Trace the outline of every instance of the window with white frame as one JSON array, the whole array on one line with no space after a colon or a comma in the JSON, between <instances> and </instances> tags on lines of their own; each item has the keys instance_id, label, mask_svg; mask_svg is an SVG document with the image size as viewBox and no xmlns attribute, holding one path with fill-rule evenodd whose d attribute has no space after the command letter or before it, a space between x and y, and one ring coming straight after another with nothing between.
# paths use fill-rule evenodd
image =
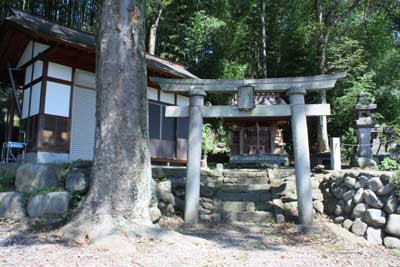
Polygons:
<instances>
[{"instance_id":1,"label":"window with white frame","mask_svg":"<svg viewBox=\"0 0 400 267\"><path fill-rule=\"evenodd\" d=\"M47 81L45 101L45 105L44 112L45 114L65 117L69 117L70 111L70 102L71 86L55 82Z\"/></svg>"}]
</instances>

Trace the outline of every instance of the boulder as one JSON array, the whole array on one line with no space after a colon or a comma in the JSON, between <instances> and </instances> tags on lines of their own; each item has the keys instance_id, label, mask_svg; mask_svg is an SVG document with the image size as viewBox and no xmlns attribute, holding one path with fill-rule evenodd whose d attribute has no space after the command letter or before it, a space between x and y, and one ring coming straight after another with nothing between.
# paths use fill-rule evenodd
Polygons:
<instances>
[{"instance_id":1,"label":"boulder","mask_svg":"<svg viewBox=\"0 0 400 267\"><path fill-rule=\"evenodd\" d=\"M317 200L316 200L314 201L313 202L313 208L319 213L323 213L324 211L324 206L322 202Z\"/></svg>"},{"instance_id":2,"label":"boulder","mask_svg":"<svg viewBox=\"0 0 400 267\"><path fill-rule=\"evenodd\" d=\"M25 217L25 211L23 205L23 197L22 193L14 192L3 192L5 193L0 193L0 218L20 219Z\"/></svg>"},{"instance_id":3,"label":"boulder","mask_svg":"<svg viewBox=\"0 0 400 267\"><path fill-rule=\"evenodd\" d=\"M374 178L370 178L366 183L366 186L371 190L374 192L375 192L382 188L383 187L383 183L381 181L379 177L372 177Z\"/></svg>"},{"instance_id":4,"label":"boulder","mask_svg":"<svg viewBox=\"0 0 400 267\"><path fill-rule=\"evenodd\" d=\"M382 244L382 230L380 229L375 228L371 227L368 227L366 233L366 237L367 241L373 244L380 245Z\"/></svg>"},{"instance_id":5,"label":"boulder","mask_svg":"<svg viewBox=\"0 0 400 267\"><path fill-rule=\"evenodd\" d=\"M353 199L353 198L355 195L355 190L351 189L353 190L350 190L348 191L343 194L343 198L345 201L349 201L349 200Z\"/></svg>"},{"instance_id":6,"label":"boulder","mask_svg":"<svg viewBox=\"0 0 400 267\"><path fill-rule=\"evenodd\" d=\"M400 215L398 214L393 214L389 215L385 230L387 232L385 233L391 234L395 236L400 237Z\"/></svg>"},{"instance_id":7,"label":"boulder","mask_svg":"<svg viewBox=\"0 0 400 267\"><path fill-rule=\"evenodd\" d=\"M331 191L332 193L337 199L341 199L345 191L342 187L331 186Z\"/></svg>"},{"instance_id":8,"label":"boulder","mask_svg":"<svg viewBox=\"0 0 400 267\"><path fill-rule=\"evenodd\" d=\"M171 204L175 205L174 197L172 193L172 188L171 181L169 180L164 180L166 181L161 181L157 183L156 191L157 193L157 198L161 201L165 202L166 203L173 203Z\"/></svg>"},{"instance_id":9,"label":"boulder","mask_svg":"<svg viewBox=\"0 0 400 267\"><path fill-rule=\"evenodd\" d=\"M17 170L16 175L16 179L15 183L16 191L21 192L26 192L31 193L37 191L37 190L53 188L59 186L58 167L53 164L41 164L27 163L20 166Z\"/></svg>"},{"instance_id":10,"label":"boulder","mask_svg":"<svg viewBox=\"0 0 400 267\"><path fill-rule=\"evenodd\" d=\"M161 217L161 211L156 207L151 207L149 211L151 220L153 223L157 223Z\"/></svg>"},{"instance_id":11,"label":"boulder","mask_svg":"<svg viewBox=\"0 0 400 267\"><path fill-rule=\"evenodd\" d=\"M397 199L396 195L391 195L387 200L384 208L387 213L391 214L395 213L398 205L397 203Z\"/></svg>"},{"instance_id":12,"label":"boulder","mask_svg":"<svg viewBox=\"0 0 400 267\"><path fill-rule=\"evenodd\" d=\"M54 192L32 196L29 200L27 208L27 212L30 217L63 217L66 215L71 197L71 194L68 192L62 191L64 192Z\"/></svg>"},{"instance_id":13,"label":"boulder","mask_svg":"<svg viewBox=\"0 0 400 267\"><path fill-rule=\"evenodd\" d=\"M166 215L171 216L175 213L175 209L173 204L171 203L170 203L165 207L164 212Z\"/></svg>"},{"instance_id":14,"label":"boulder","mask_svg":"<svg viewBox=\"0 0 400 267\"><path fill-rule=\"evenodd\" d=\"M349 200L344 202L343 211L346 214L351 214L352 212L353 204L353 200L351 199Z\"/></svg>"},{"instance_id":15,"label":"boulder","mask_svg":"<svg viewBox=\"0 0 400 267\"><path fill-rule=\"evenodd\" d=\"M364 189L363 188L359 188L356 192L353 198L353 202L354 204L358 204L362 202L363 198Z\"/></svg>"},{"instance_id":16,"label":"boulder","mask_svg":"<svg viewBox=\"0 0 400 267\"><path fill-rule=\"evenodd\" d=\"M153 178L150 180L150 184L151 196L150 203L149 207L156 207L157 209L158 205L158 202L156 190L157 185L156 184L155 180Z\"/></svg>"},{"instance_id":17,"label":"boulder","mask_svg":"<svg viewBox=\"0 0 400 267\"><path fill-rule=\"evenodd\" d=\"M89 187L89 177L81 170L77 168L72 168L67 174L65 180L65 186L66 190L72 193L73 192L86 193Z\"/></svg>"},{"instance_id":18,"label":"boulder","mask_svg":"<svg viewBox=\"0 0 400 267\"><path fill-rule=\"evenodd\" d=\"M364 189L363 197L364 201L370 206L374 208L376 208L381 209L383 206L383 204L372 190L368 189L366 189L365 191Z\"/></svg>"},{"instance_id":19,"label":"boulder","mask_svg":"<svg viewBox=\"0 0 400 267\"><path fill-rule=\"evenodd\" d=\"M347 220L344 220L342 224L343 228L347 229L345 230L350 230L351 227L353 223L353 221L349 219L345 219Z\"/></svg>"},{"instance_id":20,"label":"boulder","mask_svg":"<svg viewBox=\"0 0 400 267\"><path fill-rule=\"evenodd\" d=\"M377 190L376 194L379 196L385 196L389 194L393 191L393 187L389 184L387 184L385 185L378 190Z\"/></svg>"},{"instance_id":21,"label":"boulder","mask_svg":"<svg viewBox=\"0 0 400 267\"><path fill-rule=\"evenodd\" d=\"M322 190L317 189L313 189L312 192L312 198L313 200L317 200L322 201L323 199L323 195L321 191Z\"/></svg>"},{"instance_id":22,"label":"boulder","mask_svg":"<svg viewBox=\"0 0 400 267\"><path fill-rule=\"evenodd\" d=\"M364 203L360 203L358 204L354 207L354 208L352 212L352 218L363 218L363 217L365 213L367 208L365 204Z\"/></svg>"},{"instance_id":23,"label":"boulder","mask_svg":"<svg viewBox=\"0 0 400 267\"><path fill-rule=\"evenodd\" d=\"M357 180L357 181L355 185L355 187L360 188L365 188L366 186L367 180L368 182L368 177L364 176L365 175L360 175Z\"/></svg>"},{"instance_id":24,"label":"boulder","mask_svg":"<svg viewBox=\"0 0 400 267\"><path fill-rule=\"evenodd\" d=\"M355 219L352 225L351 230L354 234L361 236L363 236L367 229L368 225L366 223L362 222L360 218L356 218L358 219Z\"/></svg>"},{"instance_id":25,"label":"boulder","mask_svg":"<svg viewBox=\"0 0 400 267\"><path fill-rule=\"evenodd\" d=\"M386 222L385 214L382 210L378 209L367 209L364 216L365 220L366 223L371 226L380 227L384 226Z\"/></svg>"},{"instance_id":26,"label":"boulder","mask_svg":"<svg viewBox=\"0 0 400 267\"><path fill-rule=\"evenodd\" d=\"M344 183L344 184L347 188L352 189L354 186L356 182L356 179L352 177L348 176L346 178L345 176Z\"/></svg>"},{"instance_id":27,"label":"boulder","mask_svg":"<svg viewBox=\"0 0 400 267\"><path fill-rule=\"evenodd\" d=\"M393 175L393 172L386 172L382 174L381 173L380 178L384 185L385 184L389 183L389 182Z\"/></svg>"},{"instance_id":28,"label":"boulder","mask_svg":"<svg viewBox=\"0 0 400 267\"><path fill-rule=\"evenodd\" d=\"M400 239L398 238L388 236L386 237L385 237L383 242L385 247L391 249L400 248Z\"/></svg>"},{"instance_id":29,"label":"boulder","mask_svg":"<svg viewBox=\"0 0 400 267\"><path fill-rule=\"evenodd\" d=\"M335 217L333 220L334 223L337 224L342 224L344 222L345 218L342 216L337 216L339 217Z\"/></svg>"},{"instance_id":30,"label":"boulder","mask_svg":"<svg viewBox=\"0 0 400 267\"><path fill-rule=\"evenodd\" d=\"M285 215L293 217L297 217L298 215L298 213L297 202L287 202L283 204L283 210Z\"/></svg>"},{"instance_id":31,"label":"boulder","mask_svg":"<svg viewBox=\"0 0 400 267\"><path fill-rule=\"evenodd\" d=\"M343 211L344 203L341 199L341 201L339 201L336 205L334 212L335 215L339 216L343 214Z\"/></svg>"}]
</instances>

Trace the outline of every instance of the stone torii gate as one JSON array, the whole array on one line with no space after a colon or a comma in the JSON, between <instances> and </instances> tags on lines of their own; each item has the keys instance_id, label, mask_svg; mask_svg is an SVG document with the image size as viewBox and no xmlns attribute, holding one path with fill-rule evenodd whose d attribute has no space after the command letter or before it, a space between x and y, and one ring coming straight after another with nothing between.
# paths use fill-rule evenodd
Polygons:
<instances>
[{"instance_id":1,"label":"stone torii gate","mask_svg":"<svg viewBox=\"0 0 400 267\"><path fill-rule=\"evenodd\" d=\"M298 199L299 223L306 226L312 225L313 219L312 193L307 122L306 121L307 116L330 116L330 104L305 104L305 96L308 91L314 91L330 89L335 86L337 79L346 77L345 73L304 77L261 79L230 80L196 79L171 79L151 77L151 81L159 85L164 92L186 94L190 96L190 106L166 106L166 117L189 117L189 127L187 161L187 169L184 219L187 224L198 224L198 217L200 190L200 173L203 118L234 117L291 117L295 162L296 184ZM286 93L289 97L290 105L254 106L254 92L279 93ZM204 99L207 93L238 93L238 106L204 106Z\"/></svg>"}]
</instances>

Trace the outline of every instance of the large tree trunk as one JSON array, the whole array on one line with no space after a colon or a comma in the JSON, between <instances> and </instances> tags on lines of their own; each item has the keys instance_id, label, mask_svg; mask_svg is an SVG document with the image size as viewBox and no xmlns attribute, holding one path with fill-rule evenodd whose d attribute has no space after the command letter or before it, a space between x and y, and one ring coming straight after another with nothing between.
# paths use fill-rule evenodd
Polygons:
<instances>
[{"instance_id":1,"label":"large tree trunk","mask_svg":"<svg viewBox=\"0 0 400 267\"><path fill-rule=\"evenodd\" d=\"M146 91L146 80L144 24L145 19L144 0L104 0L101 9L101 19L98 40L97 87L96 138L94 162L91 184L87 198L81 211L63 230L64 237L79 243L103 241L116 236L125 236L146 225L151 225L148 209L151 195L150 189L151 169L148 135L148 111Z\"/></svg>"},{"instance_id":2,"label":"large tree trunk","mask_svg":"<svg viewBox=\"0 0 400 267\"><path fill-rule=\"evenodd\" d=\"M158 26L162 15L163 9L161 8L155 21L153 25L152 23L150 30L149 43L149 54L154 55L155 55L156 43Z\"/></svg>"},{"instance_id":3,"label":"large tree trunk","mask_svg":"<svg viewBox=\"0 0 400 267\"><path fill-rule=\"evenodd\" d=\"M267 61L267 42L266 25L265 21L266 5L266 0L261 0L262 4L261 17L262 37L262 47L263 65L264 78L267 78L268 76Z\"/></svg>"},{"instance_id":4,"label":"large tree trunk","mask_svg":"<svg viewBox=\"0 0 400 267\"><path fill-rule=\"evenodd\" d=\"M316 0L315 5L316 3L316 19L318 26L319 33L318 48L318 59L319 57L318 63L319 73L324 75L325 71L327 46L329 39L329 30L325 27L323 19L323 0ZM322 153L323 152L330 152L327 124L327 117L322 115L319 119L319 123L317 135L318 147L318 151ZM327 101L326 96L326 90L321 90L320 95L320 100L324 105Z\"/></svg>"}]
</instances>

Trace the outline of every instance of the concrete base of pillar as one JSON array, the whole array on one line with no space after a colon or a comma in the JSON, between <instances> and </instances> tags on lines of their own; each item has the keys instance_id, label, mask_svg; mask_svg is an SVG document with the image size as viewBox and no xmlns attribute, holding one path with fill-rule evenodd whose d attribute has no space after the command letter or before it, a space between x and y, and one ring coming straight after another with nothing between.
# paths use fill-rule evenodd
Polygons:
<instances>
[{"instance_id":1,"label":"concrete base of pillar","mask_svg":"<svg viewBox=\"0 0 400 267\"><path fill-rule=\"evenodd\" d=\"M378 169L378 167L377 163L374 159L367 157L357 157L356 163L357 165L356 167L364 168L377 169Z\"/></svg>"}]
</instances>

